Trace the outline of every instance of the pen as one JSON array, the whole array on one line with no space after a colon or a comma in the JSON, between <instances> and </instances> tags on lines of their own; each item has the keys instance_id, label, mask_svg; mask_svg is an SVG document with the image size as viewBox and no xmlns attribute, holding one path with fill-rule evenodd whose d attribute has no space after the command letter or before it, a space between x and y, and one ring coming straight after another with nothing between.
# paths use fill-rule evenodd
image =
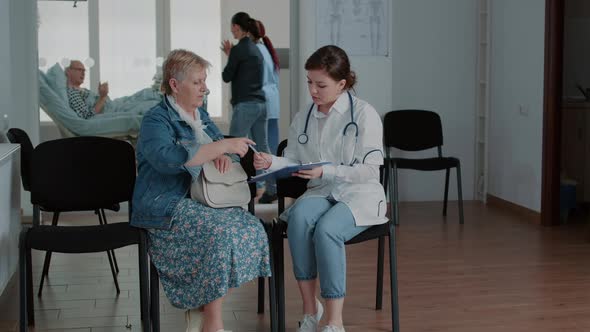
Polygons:
<instances>
[{"instance_id":1,"label":"pen","mask_svg":"<svg viewBox=\"0 0 590 332\"><path fill-rule=\"evenodd\" d=\"M259 153L256 149L252 144L248 144L248 146L252 149L254 153Z\"/></svg>"}]
</instances>

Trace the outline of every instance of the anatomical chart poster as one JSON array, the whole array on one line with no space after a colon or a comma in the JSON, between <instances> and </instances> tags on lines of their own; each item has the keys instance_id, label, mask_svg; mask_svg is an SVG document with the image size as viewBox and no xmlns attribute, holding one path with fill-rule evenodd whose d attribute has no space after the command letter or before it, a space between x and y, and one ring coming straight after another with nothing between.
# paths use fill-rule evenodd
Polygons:
<instances>
[{"instance_id":1,"label":"anatomical chart poster","mask_svg":"<svg viewBox=\"0 0 590 332\"><path fill-rule=\"evenodd\" d=\"M388 43L389 13L389 0L322 0L316 2L317 17L316 28L317 48L330 44L341 47L350 55L388 56L389 47Z\"/></svg>"}]
</instances>

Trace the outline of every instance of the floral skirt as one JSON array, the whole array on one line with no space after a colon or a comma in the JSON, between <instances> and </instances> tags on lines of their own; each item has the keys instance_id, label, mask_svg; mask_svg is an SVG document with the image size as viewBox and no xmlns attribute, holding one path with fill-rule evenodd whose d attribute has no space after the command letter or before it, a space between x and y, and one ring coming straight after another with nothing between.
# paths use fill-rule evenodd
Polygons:
<instances>
[{"instance_id":1,"label":"floral skirt","mask_svg":"<svg viewBox=\"0 0 590 332\"><path fill-rule=\"evenodd\" d=\"M213 301L225 295L229 288L235 288L244 283L260 277L270 276L269 251L267 236L261 223L257 218L242 208L213 209L188 198L179 202L173 215L170 229L149 229L149 252L151 260L156 267L164 290L172 305L182 309L196 308Z\"/></svg>"}]
</instances>

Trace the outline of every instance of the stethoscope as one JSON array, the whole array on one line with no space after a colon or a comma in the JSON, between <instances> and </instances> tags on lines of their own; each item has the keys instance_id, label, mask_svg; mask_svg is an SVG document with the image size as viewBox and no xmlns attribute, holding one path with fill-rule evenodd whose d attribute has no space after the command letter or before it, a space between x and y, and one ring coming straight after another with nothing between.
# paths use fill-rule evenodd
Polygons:
<instances>
[{"instance_id":1,"label":"stethoscope","mask_svg":"<svg viewBox=\"0 0 590 332\"><path fill-rule=\"evenodd\" d=\"M354 146L352 150L352 156L354 156L354 151L356 148L356 143L358 139L359 131L358 124L354 120L354 110L353 99L351 93L347 91L348 96L350 105L350 116L351 118L350 122L345 125L342 134L342 149L344 149L344 141L347 136L347 132L349 127L353 127L355 131L354 138ZM307 115L303 133L298 136L298 142L303 145L309 141L309 137L307 133L309 122L310 117L312 113L313 108L315 104L312 103L310 107ZM350 165L355 164L353 163L357 160L355 159L350 162ZM341 151L341 156L343 161L343 151Z\"/></svg>"}]
</instances>

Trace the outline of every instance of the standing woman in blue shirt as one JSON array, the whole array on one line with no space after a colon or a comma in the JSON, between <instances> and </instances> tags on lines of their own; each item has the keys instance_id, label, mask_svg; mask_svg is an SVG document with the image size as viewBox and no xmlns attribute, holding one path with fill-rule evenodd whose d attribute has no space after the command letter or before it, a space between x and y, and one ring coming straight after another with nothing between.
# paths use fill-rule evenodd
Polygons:
<instances>
[{"instance_id":1,"label":"standing woman in blue shirt","mask_svg":"<svg viewBox=\"0 0 590 332\"><path fill-rule=\"evenodd\" d=\"M260 51L264 59L263 70L263 85L262 89L265 95L266 101L267 120L268 142L269 147L272 154L277 154L279 139L279 129L278 122L280 114L279 83L279 71L280 69L278 56L274 47L270 39L266 35L265 27L261 21L257 20L251 19L251 28L250 33L253 40ZM266 186L266 190L259 202L262 203L270 203L276 199L276 183L273 181L269 181Z\"/></svg>"},{"instance_id":2,"label":"standing woman in blue shirt","mask_svg":"<svg viewBox=\"0 0 590 332\"><path fill-rule=\"evenodd\" d=\"M236 45L232 45L227 39L223 43L223 51L228 57L228 61L222 73L222 77L225 83L231 82L231 103L234 107L230 125L230 135L236 137L244 137L248 136L254 140L257 146L257 150L261 152L269 152L267 136L267 113L263 88L263 57L257 46L249 37L251 16L243 12L238 12L231 18L231 30L233 37L239 41ZM259 190L258 196L262 195L264 183L257 183Z\"/></svg>"}]
</instances>

